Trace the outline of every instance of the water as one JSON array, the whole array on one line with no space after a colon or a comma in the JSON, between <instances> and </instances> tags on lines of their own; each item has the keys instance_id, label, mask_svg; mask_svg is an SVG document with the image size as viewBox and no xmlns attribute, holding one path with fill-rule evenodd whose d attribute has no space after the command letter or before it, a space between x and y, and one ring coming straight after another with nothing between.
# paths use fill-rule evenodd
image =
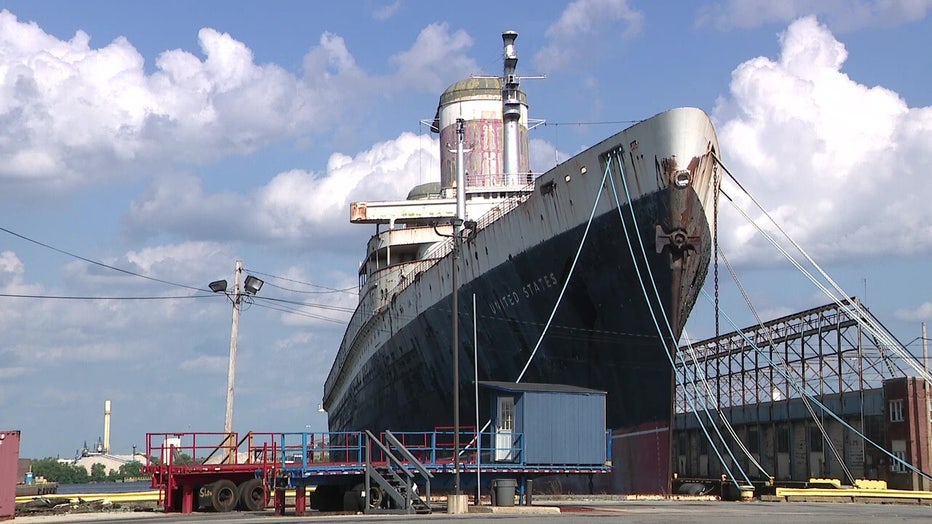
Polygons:
<instances>
[{"instance_id":1,"label":"water","mask_svg":"<svg viewBox=\"0 0 932 524\"><path fill-rule=\"evenodd\" d=\"M109 482L95 483L73 484L58 484L57 494L86 494L109 493L124 493L146 491L152 489L149 481L140 481L136 482Z\"/></svg>"}]
</instances>

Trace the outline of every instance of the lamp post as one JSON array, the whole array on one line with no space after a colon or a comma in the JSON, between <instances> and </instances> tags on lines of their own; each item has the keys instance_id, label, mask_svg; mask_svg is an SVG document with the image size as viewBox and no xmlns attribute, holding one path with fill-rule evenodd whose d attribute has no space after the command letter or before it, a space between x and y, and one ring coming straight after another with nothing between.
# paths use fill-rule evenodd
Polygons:
<instances>
[{"instance_id":1,"label":"lamp post","mask_svg":"<svg viewBox=\"0 0 932 524\"><path fill-rule=\"evenodd\" d=\"M467 234L475 229L475 221L466 221L466 182L465 153L469 151L465 146L465 118L456 118L456 169L455 173L456 191L456 216L451 220L453 241L452 252L452 287L453 347L453 362L454 448L454 495L461 495L460 470L459 377L459 345L458 296L459 286L457 276L457 268L460 246L464 234Z\"/></svg>"},{"instance_id":2,"label":"lamp post","mask_svg":"<svg viewBox=\"0 0 932 524\"><path fill-rule=\"evenodd\" d=\"M233 404L239 317L241 309L241 305L244 298L258 293L264 283L261 279L248 275L243 283L242 279L243 271L243 263L240 259L235 261L235 277L233 293L227 293L227 280L212 281L208 287L215 293L224 293L233 303L231 336L228 369L226 406L224 432L228 434L232 434Z\"/></svg>"},{"instance_id":3,"label":"lamp post","mask_svg":"<svg viewBox=\"0 0 932 524\"><path fill-rule=\"evenodd\" d=\"M459 218L451 218L450 223L453 230L451 235L440 233L435 227L435 233L440 236L452 237L452 264L451 273L452 295L452 313L453 345L452 357L453 361L453 391L454 445L454 494L460 495L460 460L459 387L459 338L458 301L459 287L457 269L460 245L465 235L471 234L478 226L474 220L463 220Z\"/></svg>"},{"instance_id":4,"label":"lamp post","mask_svg":"<svg viewBox=\"0 0 932 524\"><path fill-rule=\"evenodd\" d=\"M459 416L460 412L459 405L459 349L458 294L457 268L462 226L462 219L453 219L454 228L453 235L452 285L453 289L452 294L453 342L453 389L454 423L454 494L459 495L460 491L459 429L460 431Z\"/></svg>"}]
</instances>

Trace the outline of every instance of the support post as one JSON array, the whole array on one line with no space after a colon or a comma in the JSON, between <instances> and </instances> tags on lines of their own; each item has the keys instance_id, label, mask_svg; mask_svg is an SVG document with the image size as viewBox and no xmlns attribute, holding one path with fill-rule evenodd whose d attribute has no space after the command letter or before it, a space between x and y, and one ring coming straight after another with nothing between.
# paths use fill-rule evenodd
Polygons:
<instances>
[{"instance_id":1,"label":"support post","mask_svg":"<svg viewBox=\"0 0 932 524\"><path fill-rule=\"evenodd\" d=\"M182 488L182 493L181 514L191 514L194 510L194 486L189 484L185 484Z\"/></svg>"},{"instance_id":2,"label":"support post","mask_svg":"<svg viewBox=\"0 0 932 524\"><path fill-rule=\"evenodd\" d=\"M275 488L274 501L274 513L280 516L284 515L285 509L285 489L280 487Z\"/></svg>"},{"instance_id":3,"label":"support post","mask_svg":"<svg viewBox=\"0 0 932 524\"><path fill-rule=\"evenodd\" d=\"M302 484L295 488L296 493L295 498L295 516L304 516L306 508L306 486Z\"/></svg>"}]
</instances>

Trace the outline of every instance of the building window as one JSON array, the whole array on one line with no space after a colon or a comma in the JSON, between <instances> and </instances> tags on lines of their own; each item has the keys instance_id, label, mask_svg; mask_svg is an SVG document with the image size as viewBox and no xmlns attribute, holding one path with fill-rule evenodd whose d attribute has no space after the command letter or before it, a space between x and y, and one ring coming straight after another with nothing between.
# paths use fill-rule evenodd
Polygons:
<instances>
[{"instance_id":1,"label":"building window","mask_svg":"<svg viewBox=\"0 0 932 524\"><path fill-rule=\"evenodd\" d=\"M893 440L891 443L891 452L898 460L891 459L890 472L903 473L907 472L907 468L904 462L906 462L906 442L903 440Z\"/></svg>"},{"instance_id":2,"label":"building window","mask_svg":"<svg viewBox=\"0 0 932 524\"><path fill-rule=\"evenodd\" d=\"M903 473L907 472L907 469L903 463L898 461L891 461L891 471L897 473ZM905 461L905 451L897 451L892 453L900 460Z\"/></svg>"},{"instance_id":3,"label":"building window","mask_svg":"<svg viewBox=\"0 0 932 524\"><path fill-rule=\"evenodd\" d=\"M747 433L748 445L748 451L753 454L756 454L760 452L760 442L758 429L753 427L748 429Z\"/></svg>"},{"instance_id":4,"label":"building window","mask_svg":"<svg viewBox=\"0 0 932 524\"><path fill-rule=\"evenodd\" d=\"M823 452L823 436L821 430L817 426L813 425L809 427L810 449L811 452Z\"/></svg>"},{"instance_id":5,"label":"building window","mask_svg":"<svg viewBox=\"0 0 932 524\"><path fill-rule=\"evenodd\" d=\"M901 422L904 420L903 409L903 399L890 400L889 402L890 422Z\"/></svg>"},{"instance_id":6,"label":"building window","mask_svg":"<svg viewBox=\"0 0 932 524\"><path fill-rule=\"evenodd\" d=\"M781 426L777 428L777 453L789 453L789 428L785 426Z\"/></svg>"}]
</instances>

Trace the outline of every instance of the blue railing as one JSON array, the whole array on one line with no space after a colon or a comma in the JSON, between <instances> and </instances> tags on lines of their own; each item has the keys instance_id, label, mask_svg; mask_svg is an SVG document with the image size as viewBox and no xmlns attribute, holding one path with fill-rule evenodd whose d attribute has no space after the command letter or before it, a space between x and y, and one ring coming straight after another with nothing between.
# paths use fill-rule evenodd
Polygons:
<instances>
[{"instance_id":1,"label":"blue railing","mask_svg":"<svg viewBox=\"0 0 932 524\"><path fill-rule=\"evenodd\" d=\"M305 474L324 471L352 471L364 469L366 461L366 435L362 432L336 432L310 433L295 432L280 434L277 444L279 459L283 469L295 473ZM503 466L514 467L524 466L524 439L522 433L512 433L508 435L492 432L479 433L478 438L473 427L459 432L459 462L463 470L475 470L477 466L484 469ZM393 432L393 434L412 455L429 469L443 471L453 468L455 451L455 431L442 428L432 432ZM377 446L371 449L371 460L375 463L382 463L388 460ZM387 444L383 433L377 436L382 443Z\"/></svg>"}]
</instances>

